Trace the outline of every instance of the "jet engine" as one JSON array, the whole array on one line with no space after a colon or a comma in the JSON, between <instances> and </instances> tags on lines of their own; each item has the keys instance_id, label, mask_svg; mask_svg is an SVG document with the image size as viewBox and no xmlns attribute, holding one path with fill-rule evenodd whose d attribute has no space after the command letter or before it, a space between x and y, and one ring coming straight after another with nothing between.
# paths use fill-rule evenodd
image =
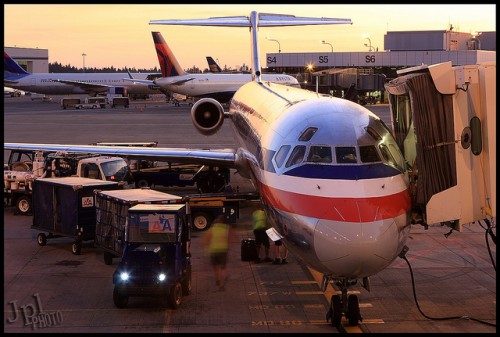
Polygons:
<instances>
[{"instance_id":1,"label":"jet engine","mask_svg":"<svg viewBox=\"0 0 500 337\"><path fill-rule=\"evenodd\" d=\"M223 123L224 119L224 110L221 104L217 100L210 98L204 98L197 101L193 106L191 110L191 115L192 121L197 130L202 134L207 135L213 135L219 130Z\"/></svg>"}]
</instances>

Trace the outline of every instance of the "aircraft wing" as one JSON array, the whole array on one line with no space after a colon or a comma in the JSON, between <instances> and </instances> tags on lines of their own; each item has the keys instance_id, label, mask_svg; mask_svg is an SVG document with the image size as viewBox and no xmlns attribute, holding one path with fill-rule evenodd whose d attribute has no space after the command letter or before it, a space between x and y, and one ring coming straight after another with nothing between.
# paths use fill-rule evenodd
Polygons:
<instances>
[{"instance_id":1,"label":"aircraft wing","mask_svg":"<svg viewBox=\"0 0 500 337\"><path fill-rule=\"evenodd\" d=\"M81 145L55 144L40 144L18 143L4 143L4 150L19 150L46 151L76 153L90 153L111 156L123 157L129 159L142 159L147 160L170 161L181 163L198 164L202 164L234 168L237 157L235 149L200 149L149 147L117 146Z\"/></svg>"},{"instance_id":2,"label":"aircraft wing","mask_svg":"<svg viewBox=\"0 0 500 337\"><path fill-rule=\"evenodd\" d=\"M178 79L174 78L179 76L175 76L171 78L165 77L167 78L159 78L158 80L162 79L160 80L162 81L158 83L160 83L163 85L179 85L190 81L195 79L195 77L190 77ZM159 85L156 82L158 81L155 81L155 84Z\"/></svg>"},{"instance_id":3,"label":"aircraft wing","mask_svg":"<svg viewBox=\"0 0 500 337\"><path fill-rule=\"evenodd\" d=\"M95 84L84 82L79 81L65 80L57 79L53 81L75 86L79 87L89 92L102 92L107 91L108 87L109 88L114 86L110 86L101 84Z\"/></svg>"}]
</instances>

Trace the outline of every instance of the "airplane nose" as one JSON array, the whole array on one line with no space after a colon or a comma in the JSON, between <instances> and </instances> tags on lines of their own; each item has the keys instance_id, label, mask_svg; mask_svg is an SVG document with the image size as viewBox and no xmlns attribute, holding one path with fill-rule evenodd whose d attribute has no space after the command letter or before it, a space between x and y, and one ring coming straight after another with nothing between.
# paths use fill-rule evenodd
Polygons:
<instances>
[{"instance_id":1,"label":"airplane nose","mask_svg":"<svg viewBox=\"0 0 500 337\"><path fill-rule=\"evenodd\" d=\"M406 213L397 217L371 222L356 223L320 220L317 224L314 236L314 246L318 259L325 268L325 272L340 271L337 277L360 278L373 275L385 268L394 260L405 242L409 228L406 224Z\"/></svg>"}]
</instances>

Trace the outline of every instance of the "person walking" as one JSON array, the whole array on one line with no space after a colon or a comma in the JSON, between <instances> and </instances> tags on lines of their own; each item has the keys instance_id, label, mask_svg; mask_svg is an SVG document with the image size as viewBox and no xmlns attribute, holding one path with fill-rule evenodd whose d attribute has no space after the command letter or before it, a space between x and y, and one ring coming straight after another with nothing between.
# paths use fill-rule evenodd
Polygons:
<instances>
[{"instance_id":1,"label":"person walking","mask_svg":"<svg viewBox=\"0 0 500 337\"><path fill-rule=\"evenodd\" d=\"M225 284L227 280L226 272L231 230L230 226L227 222L224 215L217 216L212 225L208 230L204 237L204 244L210 257L210 261L213 267L216 281L216 285L221 291L225 290Z\"/></svg>"},{"instance_id":2,"label":"person walking","mask_svg":"<svg viewBox=\"0 0 500 337\"><path fill-rule=\"evenodd\" d=\"M270 248L270 244L268 236L266 232L268 228L267 222L267 218L266 214L261 205L258 209L254 211L252 215L253 217L253 231L255 238L256 248L257 252L257 256L256 263L261 263L260 255L261 247L264 246L265 253L265 257L263 261L267 262L271 262L273 260L269 256Z\"/></svg>"}]
</instances>

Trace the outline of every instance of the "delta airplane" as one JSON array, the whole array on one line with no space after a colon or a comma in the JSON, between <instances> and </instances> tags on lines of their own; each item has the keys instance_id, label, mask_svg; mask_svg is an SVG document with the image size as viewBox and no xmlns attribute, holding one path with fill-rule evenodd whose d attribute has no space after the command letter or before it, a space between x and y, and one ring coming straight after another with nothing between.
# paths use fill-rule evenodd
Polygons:
<instances>
[{"instance_id":1,"label":"delta airplane","mask_svg":"<svg viewBox=\"0 0 500 337\"><path fill-rule=\"evenodd\" d=\"M222 70L215 60L210 56L208 56L206 57L210 72L213 73L222 73Z\"/></svg>"},{"instance_id":2,"label":"delta airplane","mask_svg":"<svg viewBox=\"0 0 500 337\"><path fill-rule=\"evenodd\" d=\"M212 98L222 103L228 102L239 88L252 80L252 74L216 73L194 74L185 72L182 68L162 36L160 32L152 32L154 43L163 77L157 79L151 82L163 89L190 97L199 98ZM261 74L262 80L301 88L296 78L285 74ZM141 81L145 84L149 81Z\"/></svg>"},{"instance_id":3,"label":"delta airplane","mask_svg":"<svg viewBox=\"0 0 500 337\"><path fill-rule=\"evenodd\" d=\"M390 131L379 117L360 105L347 100L268 81L261 71L258 40L258 29L283 26L340 24L352 24L351 19L295 17L291 15L265 14L252 11L248 17L244 16L186 20L152 20L149 24L245 27L250 30L252 46L252 68L249 82L240 86L230 101L229 111L225 112L220 102L212 98L199 99L192 107L191 115L194 126L201 133L208 136L218 132L226 118L231 120L236 142L236 149L202 150L175 148L160 148L48 144L4 143L4 149L42 150L95 153L133 158L146 158L210 164L234 168L244 177L251 179L260 195L272 227L281 235L286 246L294 256L310 267L323 274L322 291L332 282L340 289L340 294L333 295L325 318L338 328L344 316L353 327L362 319L357 295L348 293L348 288L361 280L363 286L369 290L368 278L382 271L407 250L405 244L409 235L411 208L408 178L405 174L404 159ZM153 33L160 60L165 63L163 67L187 83L205 75L177 73L179 67L168 48L164 48L158 34ZM173 88L173 80L165 76L164 83L170 80Z\"/></svg>"},{"instance_id":4,"label":"delta airplane","mask_svg":"<svg viewBox=\"0 0 500 337\"><path fill-rule=\"evenodd\" d=\"M115 88L119 87L124 88L129 95L137 95L160 94L164 93L158 87L151 83L149 85L133 81L125 81L124 79L131 76L130 73L44 73L32 74L27 72L21 67L4 51L4 85L12 88L41 94L54 95L79 94L87 94L91 96L95 96L99 94L106 94L110 88ZM158 74L139 73L134 75L146 80L150 76L158 76Z\"/></svg>"}]
</instances>

